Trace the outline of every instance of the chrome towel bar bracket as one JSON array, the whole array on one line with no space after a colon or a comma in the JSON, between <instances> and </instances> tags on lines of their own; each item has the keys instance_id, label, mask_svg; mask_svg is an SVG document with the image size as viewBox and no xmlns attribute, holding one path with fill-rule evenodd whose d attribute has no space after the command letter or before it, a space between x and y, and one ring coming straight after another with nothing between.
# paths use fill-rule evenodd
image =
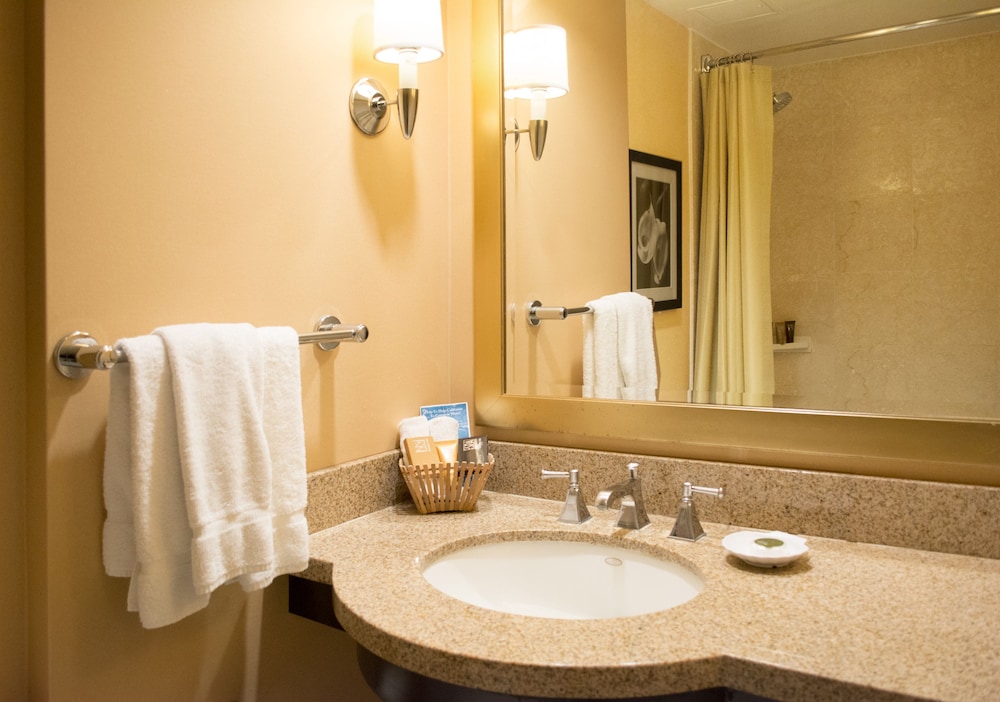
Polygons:
<instances>
[{"instance_id":1,"label":"chrome towel bar bracket","mask_svg":"<svg viewBox=\"0 0 1000 702\"><path fill-rule=\"evenodd\" d=\"M590 314L594 311L588 306L572 308L562 307L544 307L540 301L535 300L528 305L527 313L528 321L531 326L538 326L542 320L563 320L570 316L585 314Z\"/></svg>"},{"instance_id":2,"label":"chrome towel bar bracket","mask_svg":"<svg viewBox=\"0 0 1000 702\"><path fill-rule=\"evenodd\" d=\"M62 338L54 349L53 358L54 364L59 373L68 378L75 379L83 377L93 370L109 370L119 363L128 362L127 358L121 350L109 345L101 345L87 332L75 331ZM362 343L368 338L369 332L364 324L352 325L342 324L338 318L332 315L326 315L320 319L313 332L299 334L299 344L316 344L324 351L335 350L342 341Z\"/></svg>"}]
</instances>

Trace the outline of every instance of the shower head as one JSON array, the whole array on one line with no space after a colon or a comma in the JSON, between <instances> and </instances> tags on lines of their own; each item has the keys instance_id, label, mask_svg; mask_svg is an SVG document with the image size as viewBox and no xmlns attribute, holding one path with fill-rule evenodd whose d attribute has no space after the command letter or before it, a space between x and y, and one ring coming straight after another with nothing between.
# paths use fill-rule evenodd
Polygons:
<instances>
[{"instance_id":1,"label":"shower head","mask_svg":"<svg viewBox=\"0 0 1000 702\"><path fill-rule=\"evenodd\" d=\"M789 104L792 100L792 95L788 92L777 93L772 95L773 108L773 112L777 113Z\"/></svg>"}]
</instances>

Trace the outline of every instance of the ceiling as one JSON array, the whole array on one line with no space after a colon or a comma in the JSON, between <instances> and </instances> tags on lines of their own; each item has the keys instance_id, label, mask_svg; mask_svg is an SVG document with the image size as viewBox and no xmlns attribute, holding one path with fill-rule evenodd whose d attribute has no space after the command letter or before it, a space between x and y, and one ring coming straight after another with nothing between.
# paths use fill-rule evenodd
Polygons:
<instances>
[{"instance_id":1,"label":"ceiling","mask_svg":"<svg viewBox=\"0 0 1000 702\"><path fill-rule=\"evenodd\" d=\"M723 48L723 54L756 51L899 25L1000 6L999 0L647 0L649 4ZM814 49L761 59L762 63L775 66L815 61L874 52L1000 30L1000 13L991 17L959 22L841 44L834 47Z\"/></svg>"}]
</instances>

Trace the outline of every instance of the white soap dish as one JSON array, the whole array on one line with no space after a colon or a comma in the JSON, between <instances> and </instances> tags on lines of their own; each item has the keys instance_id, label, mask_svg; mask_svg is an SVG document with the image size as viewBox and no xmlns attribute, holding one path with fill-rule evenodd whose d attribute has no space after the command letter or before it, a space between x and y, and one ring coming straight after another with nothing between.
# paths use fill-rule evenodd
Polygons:
<instances>
[{"instance_id":1,"label":"white soap dish","mask_svg":"<svg viewBox=\"0 0 1000 702\"><path fill-rule=\"evenodd\" d=\"M809 551L805 538L778 531L767 532L747 531L740 531L728 535L722 539L722 544L727 552L734 555L749 564L760 567L780 567L793 562Z\"/></svg>"}]
</instances>

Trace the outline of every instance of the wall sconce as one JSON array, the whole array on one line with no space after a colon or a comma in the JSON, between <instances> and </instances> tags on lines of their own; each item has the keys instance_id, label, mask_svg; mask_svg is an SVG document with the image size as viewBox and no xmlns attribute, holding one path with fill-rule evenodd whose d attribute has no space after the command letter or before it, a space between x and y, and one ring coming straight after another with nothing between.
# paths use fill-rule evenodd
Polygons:
<instances>
[{"instance_id":1,"label":"wall sconce","mask_svg":"<svg viewBox=\"0 0 1000 702\"><path fill-rule=\"evenodd\" d=\"M547 134L546 101L564 95L569 91L566 40L566 29L553 25L537 25L507 33L504 38L504 97L508 99L526 99L532 101L528 128L519 128L516 122L514 130L505 130L505 134L514 134L516 144L521 133L528 133L534 160L541 160Z\"/></svg>"},{"instance_id":2,"label":"wall sconce","mask_svg":"<svg viewBox=\"0 0 1000 702\"><path fill-rule=\"evenodd\" d=\"M409 139L415 125L418 102L417 75L417 64L438 59L444 52L440 0L374 0L373 23L374 58L382 62L399 64L399 86L395 100L389 101L386 97L386 90L373 78L362 78L352 88L349 104L352 118L357 127L366 134L373 135L382 132L389 120L389 106L397 104L400 125L404 138Z\"/></svg>"}]
</instances>

